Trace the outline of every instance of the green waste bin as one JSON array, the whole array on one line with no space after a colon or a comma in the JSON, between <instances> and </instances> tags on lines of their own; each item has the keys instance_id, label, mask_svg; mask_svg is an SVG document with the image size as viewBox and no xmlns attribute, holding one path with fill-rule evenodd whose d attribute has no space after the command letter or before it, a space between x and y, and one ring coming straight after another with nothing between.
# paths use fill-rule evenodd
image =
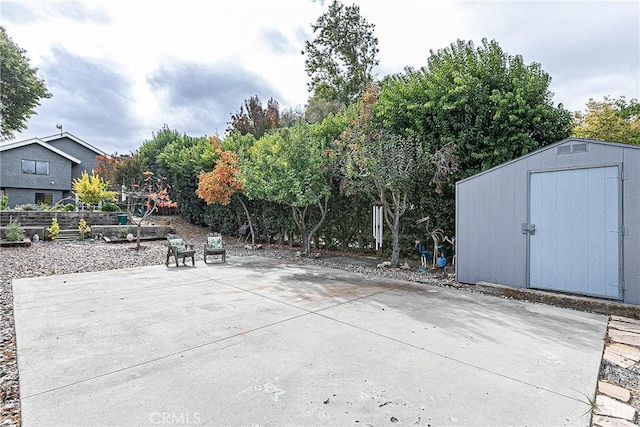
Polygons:
<instances>
[{"instance_id":1,"label":"green waste bin","mask_svg":"<svg viewBox=\"0 0 640 427\"><path fill-rule=\"evenodd\" d=\"M118 217L118 224L121 225L127 225L129 219L127 214L119 214Z\"/></svg>"}]
</instances>

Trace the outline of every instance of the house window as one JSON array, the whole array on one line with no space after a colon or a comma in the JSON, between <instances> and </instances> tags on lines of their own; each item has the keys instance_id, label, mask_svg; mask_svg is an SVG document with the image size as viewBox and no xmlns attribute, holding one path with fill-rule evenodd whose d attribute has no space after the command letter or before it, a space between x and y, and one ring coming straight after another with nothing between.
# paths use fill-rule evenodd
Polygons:
<instances>
[{"instance_id":1,"label":"house window","mask_svg":"<svg viewBox=\"0 0 640 427\"><path fill-rule=\"evenodd\" d=\"M41 204L52 205L53 203L53 194L51 193L37 193L36 191L35 196L35 204Z\"/></svg>"},{"instance_id":2,"label":"house window","mask_svg":"<svg viewBox=\"0 0 640 427\"><path fill-rule=\"evenodd\" d=\"M26 174L49 175L49 161L22 160L22 173Z\"/></svg>"}]
</instances>

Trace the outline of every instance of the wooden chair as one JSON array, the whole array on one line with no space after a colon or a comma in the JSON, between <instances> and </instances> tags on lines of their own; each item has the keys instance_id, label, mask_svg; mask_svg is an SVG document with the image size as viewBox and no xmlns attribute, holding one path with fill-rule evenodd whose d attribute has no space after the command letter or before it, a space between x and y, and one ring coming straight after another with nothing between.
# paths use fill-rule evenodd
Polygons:
<instances>
[{"instance_id":1,"label":"wooden chair","mask_svg":"<svg viewBox=\"0 0 640 427\"><path fill-rule=\"evenodd\" d=\"M216 256L220 255L223 263L226 262L226 244L224 241L222 236L218 233L209 233L207 236L207 241L204 245L204 259L205 265L207 262L207 255L212 255Z\"/></svg>"},{"instance_id":2,"label":"wooden chair","mask_svg":"<svg viewBox=\"0 0 640 427\"><path fill-rule=\"evenodd\" d=\"M171 255L174 257L177 268L179 265L179 258L182 258L184 266L186 263L186 258L190 257L192 261L192 265L195 266L195 252L194 248L192 244L186 244L183 239L176 235L172 234L168 234L167 237L168 242L167 247L168 245L166 260L165 265L168 266Z\"/></svg>"}]
</instances>

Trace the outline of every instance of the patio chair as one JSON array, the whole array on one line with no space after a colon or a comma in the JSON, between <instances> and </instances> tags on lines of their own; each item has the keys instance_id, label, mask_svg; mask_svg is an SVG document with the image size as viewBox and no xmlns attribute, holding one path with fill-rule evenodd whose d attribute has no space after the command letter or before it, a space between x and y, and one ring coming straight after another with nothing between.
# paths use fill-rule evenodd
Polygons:
<instances>
[{"instance_id":1,"label":"patio chair","mask_svg":"<svg viewBox=\"0 0 640 427\"><path fill-rule=\"evenodd\" d=\"M226 244L224 241L222 236L218 233L209 233L207 236L207 241L204 245L204 259L205 265L207 262L207 255L221 256L223 264L226 260Z\"/></svg>"},{"instance_id":2,"label":"patio chair","mask_svg":"<svg viewBox=\"0 0 640 427\"><path fill-rule=\"evenodd\" d=\"M192 261L192 265L195 266L195 252L194 248L192 244L186 244L183 239L176 235L172 234L167 234L168 245L165 265L168 266L171 255L174 257L177 268L179 265L179 258L182 258L183 264L186 265L186 258L190 257Z\"/></svg>"}]
</instances>

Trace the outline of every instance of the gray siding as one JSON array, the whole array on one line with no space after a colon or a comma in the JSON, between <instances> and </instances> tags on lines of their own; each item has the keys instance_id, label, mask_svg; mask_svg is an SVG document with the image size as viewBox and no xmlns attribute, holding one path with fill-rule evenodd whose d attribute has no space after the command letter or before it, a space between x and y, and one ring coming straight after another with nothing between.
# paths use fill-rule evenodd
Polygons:
<instances>
[{"instance_id":1,"label":"gray siding","mask_svg":"<svg viewBox=\"0 0 640 427\"><path fill-rule=\"evenodd\" d=\"M623 150L624 156L623 170L625 177L623 181L623 226L626 227L626 233L623 237L623 280L625 285L624 296L624 301L636 304L640 304L640 262L638 262L640 249L640 150L627 148Z\"/></svg>"},{"instance_id":2,"label":"gray siding","mask_svg":"<svg viewBox=\"0 0 640 427\"><path fill-rule=\"evenodd\" d=\"M8 194L10 205L35 203L35 192L52 193L54 203L61 198L63 193L71 189L71 174L72 162L68 159L53 152L37 144L32 144L0 152L0 187ZM49 161L49 175L24 174L21 172L22 160Z\"/></svg>"},{"instance_id":3,"label":"gray siding","mask_svg":"<svg viewBox=\"0 0 640 427\"><path fill-rule=\"evenodd\" d=\"M527 236L521 232L522 224L528 221L528 177L530 171L551 170L578 167L613 165L621 165L625 178L622 183L622 225L627 228L623 240L622 256L624 289L624 302L640 305L640 265L637 261L640 251L640 153L640 147L618 144L588 141L586 153L557 154L557 147L586 142L570 139L550 146L457 183L456 188L456 279L464 284L485 281L517 287L527 287Z\"/></svg>"},{"instance_id":4,"label":"gray siding","mask_svg":"<svg viewBox=\"0 0 640 427\"><path fill-rule=\"evenodd\" d=\"M90 176L92 170L95 169L97 153L81 145L69 138L65 137L63 138L49 141L48 143L52 146L82 161L80 162L82 163L73 165L71 177L73 178L77 178L81 177L83 171L87 171Z\"/></svg>"},{"instance_id":5,"label":"gray siding","mask_svg":"<svg viewBox=\"0 0 640 427\"><path fill-rule=\"evenodd\" d=\"M52 193L53 199L53 203L55 203L65 196L63 195L67 194L57 190L39 189L27 189L6 187L8 188L2 188L9 198L9 207L13 209L16 205L35 204L35 193Z\"/></svg>"}]
</instances>

